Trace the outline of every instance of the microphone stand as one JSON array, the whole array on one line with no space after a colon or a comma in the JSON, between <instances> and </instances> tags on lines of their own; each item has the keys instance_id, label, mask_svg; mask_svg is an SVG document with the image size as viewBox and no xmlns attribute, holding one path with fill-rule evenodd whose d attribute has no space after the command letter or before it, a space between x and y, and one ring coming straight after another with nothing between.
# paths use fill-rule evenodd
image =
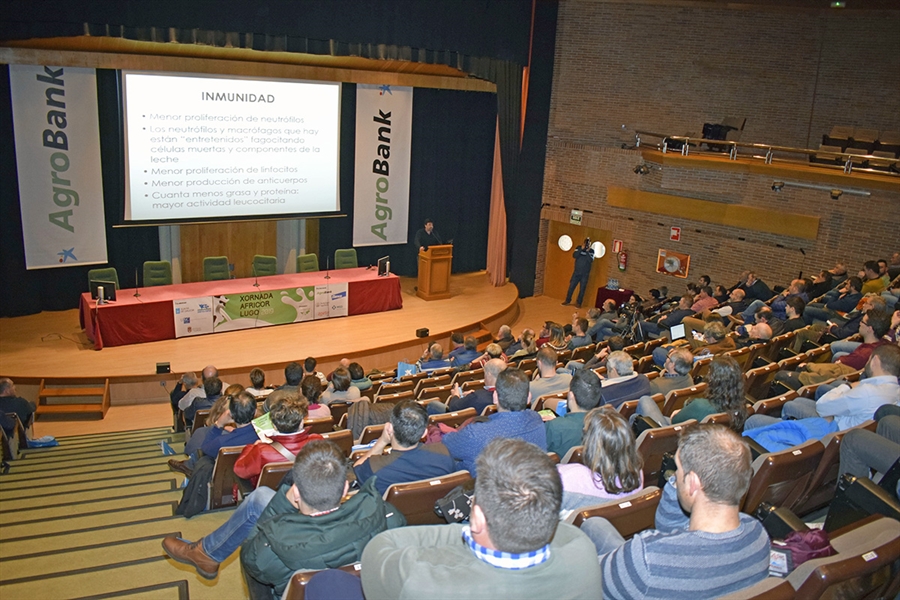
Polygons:
<instances>
[{"instance_id":1,"label":"microphone stand","mask_svg":"<svg viewBox=\"0 0 900 600\"><path fill-rule=\"evenodd\" d=\"M258 282L258 276L255 268L255 264L252 264L252 270L255 280L253 286L257 288L257 292L260 285Z\"/></svg>"},{"instance_id":2,"label":"microphone stand","mask_svg":"<svg viewBox=\"0 0 900 600\"><path fill-rule=\"evenodd\" d=\"M330 280L330 257L326 257L326 274L324 278L324 279L329 280Z\"/></svg>"},{"instance_id":3,"label":"microphone stand","mask_svg":"<svg viewBox=\"0 0 900 600\"><path fill-rule=\"evenodd\" d=\"M136 298L140 298L142 296L139 292L138 279L138 270L139 269L135 268L135 293L132 295Z\"/></svg>"}]
</instances>

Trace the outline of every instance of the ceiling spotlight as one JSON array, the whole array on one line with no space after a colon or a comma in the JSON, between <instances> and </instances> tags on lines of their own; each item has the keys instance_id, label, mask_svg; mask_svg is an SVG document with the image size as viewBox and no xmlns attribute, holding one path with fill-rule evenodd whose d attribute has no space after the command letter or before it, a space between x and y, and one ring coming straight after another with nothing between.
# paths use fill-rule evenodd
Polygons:
<instances>
[{"instance_id":1,"label":"ceiling spotlight","mask_svg":"<svg viewBox=\"0 0 900 600\"><path fill-rule=\"evenodd\" d=\"M771 189L776 192L781 192L785 184L783 183L785 182L778 181L774 181L772 185Z\"/></svg>"},{"instance_id":2,"label":"ceiling spotlight","mask_svg":"<svg viewBox=\"0 0 900 600\"><path fill-rule=\"evenodd\" d=\"M842 190L838 189L833 189L830 191L830 195L833 200L837 200L838 199L842 196L843 192Z\"/></svg>"},{"instance_id":3,"label":"ceiling spotlight","mask_svg":"<svg viewBox=\"0 0 900 600\"><path fill-rule=\"evenodd\" d=\"M650 169L647 165L643 164L637 166L632 170L636 174L645 175L649 173L650 173Z\"/></svg>"}]
</instances>

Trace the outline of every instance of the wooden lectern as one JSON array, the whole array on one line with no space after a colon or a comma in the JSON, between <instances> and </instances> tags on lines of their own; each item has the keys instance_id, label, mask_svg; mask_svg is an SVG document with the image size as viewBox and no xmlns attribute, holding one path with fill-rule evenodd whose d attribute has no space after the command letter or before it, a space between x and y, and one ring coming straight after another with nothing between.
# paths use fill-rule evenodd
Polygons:
<instances>
[{"instance_id":1,"label":"wooden lectern","mask_svg":"<svg viewBox=\"0 0 900 600\"><path fill-rule=\"evenodd\" d=\"M418 286L417 295L427 301L450 298L449 282L452 264L452 245L434 245L423 251L421 249L418 255Z\"/></svg>"}]
</instances>

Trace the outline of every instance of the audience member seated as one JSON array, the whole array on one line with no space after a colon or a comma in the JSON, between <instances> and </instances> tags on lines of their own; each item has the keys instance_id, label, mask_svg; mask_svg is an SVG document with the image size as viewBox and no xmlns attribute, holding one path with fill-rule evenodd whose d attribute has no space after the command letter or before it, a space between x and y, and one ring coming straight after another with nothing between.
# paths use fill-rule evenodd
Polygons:
<instances>
[{"instance_id":1,"label":"audience member seated","mask_svg":"<svg viewBox=\"0 0 900 600\"><path fill-rule=\"evenodd\" d=\"M424 444L419 442L425 433L428 422L428 414L416 401L409 400L394 404L389 422L385 424L382 434L373 447L354 464L354 472L360 483L364 484L375 475L375 487L382 496L390 485L446 475L454 471L454 461L443 443ZM384 454L384 450L390 445L390 454Z\"/></svg>"},{"instance_id":2,"label":"audience member seated","mask_svg":"<svg viewBox=\"0 0 900 600\"><path fill-rule=\"evenodd\" d=\"M833 268L828 271L833 275L832 282L832 289L833 289L843 283L847 280L848 274L847 269L844 263L838 261Z\"/></svg>"},{"instance_id":3,"label":"audience member seated","mask_svg":"<svg viewBox=\"0 0 900 600\"><path fill-rule=\"evenodd\" d=\"M874 433L865 429L853 429L844 436L840 445L840 473L848 473L859 478L870 478L873 471L883 476L900 458L900 407L893 405L887 405L876 411L877 429ZM900 495L899 489L893 489L895 499Z\"/></svg>"},{"instance_id":4,"label":"audience member seated","mask_svg":"<svg viewBox=\"0 0 900 600\"><path fill-rule=\"evenodd\" d=\"M747 325L742 325L735 329L738 335L735 341L737 348L741 348L748 347L754 344L763 343L771 339L773 335L772 328L764 322Z\"/></svg>"},{"instance_id":5,"label":"audience member seated","mask_svg":"<svg viewBox=\"0 0 900 600\"><path fill-rule=\"evenodd\" d=\"M582 526L598 547L603 578L602 597L609 600L630 599L699 600L718 597L750 586L766 578L769 566L769 538L760 521L738 510L752 478L751 456L748 446L736 433L721 425L693 425L682 431L675 457L677 472L666 485L656 515L656 529L640 533L626 542L606 520L598 518L588 519Z\"/></svg>"},{"instance_id":6,"label":"audience member seated","mask_svg":"<svg viewBox=\"0 0 900 600\"><path fill-rule=\"evenodd\" d=\"M785 309L786 319L783 324L783 333L789 333L804 328L806 325L803 316L806 305L802 298L795 296L787 299Z\"/></svg>"},{"instance_id":7,"label":"audience member seated","mask_svg":"<svg viewBox=\"0 0 900 600\"><path fill-rule=\"evenodd\" d=\"M734 339L728 336L724 325L718 321L712 321L704 324L702 341L694 339L688 340L693 356L698 357L725 352L736 349L736 344ZM653 363L662 368L665 364L669 351L677 345L665 345L652 349ZM713 317L717 315L709 315Z\"/></svg>"},{"instance_id":8,"label":"audience member seated","mask_svg":"<svg viewBox=\"0 0 900 600\"><path fill-rule=\"evenodd\" d=\"M831 272L827 270L822 270L819 274L813 278L813 285L808 292L809 299L813 299L818 298L834 288L834 278Z\"/></svg>"},{"instance_id":9,"label":"audience member seated","mask_svg":"<svg viewBox=\"0 0 900 600\"><path fill-rule=\"evenodd\" d=\"M806 283L801 279L794 279L786 290L777 296L769 305L775 317L783 321L787 318L785 311L786 302L788 298L799 297L806 303L809 299L805 291ZM752 320L757 310L766 305L765 301L757 299L751 302L745 311L740 314L744 322L748 322Z\"/></svg>"},{"instance_id":10,"label":"audience member seated","mask_svg":"<svg viewBox=\"0 0 900 600\"><path fill-rule=\"evenodd\" d=\"M179 405L182 398L191 390L195 388L199 385L199 381L194 372L188 372L183 374L175 385L170 393L170 400L173 412L176 416L180 409Z\"/></svg>"},{"instance_id":11,"label":"audience member seated","mask_svg":"<svg viewBox=\"0 0 900 600\"><path fill-rule=\"evenodd\" d=\"M466 367L474 360L481 356L482 353L477 350L477 339L473 336L467 336L463 338L462 334L454 333L451 337L451 342L454 347L448 356L451 362L451 366L458 368L462 368Z\"/></svg>"},{"instance_id":12,"label":"audience member seated","mask_svg":"<svg viewBox=\"0 0 900 600\"><path fill-rule=\"evenodd\" d=\"M322 404L328 405L334 402L354 402L360 400L361 394L359 388L351 385L351 376L348 369L343 367L338 367L333 373L331 381L328 385L326 390L322 393L321 400Z\"/></svg>"},{"instance_id":13,"label":"audience member seated","mask_svg":"<svg viewBox=\"0 0 900 600\"><path fill-rule=\"evenodd\" d=\"M585 427L585 417L587 413L599 405L601 384L598 376L592 370L580 370L572 377L566 402L567 406L566 413L561 417L553 418L545 423L548 451L553 452L562 457L574 446L580 445ZM556 409L555 405L549 408Z\"/></svg>"},{"instance_id":14,"label":"audience member seated","mask_svg":"<svg viewBox=\"0 0 900 600\"><path fill-rule=\"evenodd\" d=\"M300 392L306 400L308 404L307 418L325 418L333 416L329 407L322 399L323 393L323 387L319 379L313 375L308 375L301 380L300 388ZM342 386L344 383L343 379L345 375L341 374L337 376L339 380L338 385ZM359 399L359 389L350 387L356 390L357 399ZM349 379L349 370L345 376ZM333 398L332 402L337 401Z\"/></svg>"},{"instance_id":15,"label":"audience member seated","mask_svg":"<svg viewBox=\"0 0 900 600\"><path fill-rule=\"evenodd\" d=\"M515 341L511 329L508 325L503 325L499 328L497 338L492 340L494 343L498 344L505 354L510 345L512 345Z\"/></svg>"},{"instance_id":16,"label":"audience member seated","mask_svg":"<svg viewBox=\"0 0 900 600\"><path fill-rule=\"evenodd\" d=\"M878 347L872 352L864 370L864 378L853 384L842 384L823 395L817 400L800 398L787 402L782 409L782 419L807 419L819 417L834 423L833 431L845 430L858 425L872 418L878 408L885 404L896 405L900 404L900 386L897 379L900 375L900 347L886 344ZM780 419L766 415L754 415L747 419L746 430L768 426L782 421Z\"/></svg>"},{"instance_id":17,"label":"audience member seated","mask_svg":"<svg viewBox=\"0 0 900 600\"><path fill-rule=\"evenodd\" d=\"M507 368L507 363L500 359L490 359L484 366L484 387L463 395L459 384L455 385L451 392L451 396L446 404L439 401L429 402L426 407L428 414L440 414L472 408L476 409L476 414L480 415L486 407L494 403L494 392L498 374Z\"/></svg>"},{"instance_id":18,"label":"audience member seated","mask_svg":"<svg viewBox=\"0 0 900 600\"><path fill-rule=\"evenodd\" d=\"M806 324L811 325L818 322L823 324L828 321L854 310L862 299L860 291L862 287L862 281L859 277L853 276L848 279L840 288L835 291L833 298L829 300L825 299L825 303L819 302L810 302L803 311L803 317Z\"/></svg>"},{"instance_id":19,"label":"audience member seated","mask_svg":"<svg viewBox=\"0 0 900 600\"><path fill-rule=\"evenodd\" d=\"M263 404L262 408L264 412L270 411L273 406L284 398L296 396L299 392L299 387L304 375L304 370L302 366L295 362L290 362L284 367L285 384L272 391L266 398Z\"/></svg>"},{"instance_id":20,"label":"audience member seated","mask_svg":"<svg viewBox=\"0 0 900 600\"><path fill-rule=\"evenodd\" d=\"M421 371L432 371L436 369L446 368L451 366L451 361L443 357L443 347L438 343L433 343L416 363Z\"/></svg>"},{"instance_id":21,"label":"audience member seated","mask_svg":"<svg viewBox=\"0 0 900 600\"><path fill-rule=\"evenodd\" d=\"M745 381L740 366L731 356L718 356L711 362L706 381L708 385L706 397L689 399L683 408L670 417L664 416L657 404L650 396L640 398L636 414L645 416L664 426L681 423L691 419L700 421L708 415L727 412L731 419L731 428L738 432L742 431L748 415L747 404L745 398Z\"/></svg>"},{"instance_id":22,"label":"audience member seated","mask_svg":"<svg viewBox=\"0 0 900 600\"><path fill-rule=\"evenodd\" d=\"M216 375L208 378L204 378L203 385L203 396L197 395L188 406L184 409L183 413L185 424L189 429L192 424L197 411L199 410L211 408L216 400L220 397L223 387L223 383ZM189 392L184 398L191 396Z\"/></svg>"},{"instance_id":23,"label":"audience member seated","mask_svg":"<svg viewBox=\"0 0 900 600\"><path fill-rule=\"evenodd\" d=\"M530 393L532 398L535 399L548 394L553 394L568 391L571 378L570 373L557 371L557 353L548 345L543 348L537 353L536 364L540 377L530 382Z\"/></svg>"},{"instance_id":24,"label":"audience member seated","mask_svg":"<svg viewBox=\"0 0 900 600\"><path fill-rule=\"evenodd\" d=\"M562 510L574 510L599 503L603 500L617 499L640 490L643 486L642 459L636 448L635 438L631 428L623 416L611 407L605 406L590 411L584 418L583 445L583 464L575 463L557 465L564 491Z\"/></svg>"},{"instance_id":25,"label":"audience member seated","mask_svg":"<svg viewBox=\"0 0 900 600\"><path fill-rule=\"evenodd\" d=\"M774 336L781 335L785 330L785 325L784 320L776 316L772 310L767 306L763 306L758 308L754 316L754 322L757 324L763 324L768 325L772 335Z\"/></svg>"},{"instance_id":26,"label":"audience member seated","mask_svg":"<svg viewBox=\"0 0 900 600\"><path fill-rule=\"evenodd\" d=\"M601 404L611 406L617 409L625 401L637 399L650 393L650 383L646 375L633 372L633 360L631 356L623 351L617 351L610 354L607 360L607 369L606 378L601 380Z\"/></svg>"},{"instance_id":27,"label":"audience member seated","mask_svg":"<svg viewBox=\"0 0 900 600\"><path fill-rule=\"evenodd\" d=\"M434 597L543 599L552 598L598 598L601 585L599 569L589 541L577 528L558 521L562 490L559 476L551 460L541 449L522 441L506 439L492 442L478 458L478 473L470 524L408 527L389 531L376 536L367 546L362 557L362 587L367 600Z\"/></svg>"},{"instance_id":28,"label":"audience member seated","mask_svg":"<svg viewBox=\"0 0 900 600\"><path fill-rule=\"evenodd\" d=\"M218 371L214 365L207 365L201 373L201 381L199 386L189 389L181 398L178 402L178 408L183 412L187 410L195 400L206 396L204 384L206 380L214 377L218 378ZM220 386L223 389L228 387L228 383L222 382Z\"/></svg>"},{"instance_id":29,"label":"audience member seated","mask_svg":"<svg viewBox=\"0 0 900 600\"><path fill-rule=\"evenodd\" d=\"M599 335L601 327L605 327L604 321L610 322L617 318L617 306L615 301L611 299L606 299L602 304L602 312L599 309L593 308L588 311L589 326L587 333L595 342L602 341L602 337Z\"/></svg>"},{"instance_id":30,"label":"audience member seated","mask_svg":"<svg viewBox=\"0 0 900 600\"><path fill-rule=\"evenodd\" d=\"M518 438L535 444L546 451L547 447L546 435L542 419L536 412L528 409L531 398L527 378L523 372L514 368L508 368L498 374L494 398L494 402L498 405L497 411L486 418L477 420L458 430L443 437L443 441L456 463L456 468L467 470L476 478L476 467L475 460L487 444L495 438Z\"/></svg>"},{"instance_id":31,"label":"audience member seated","mask_svg":"<svg viewBox=\"0 0 900 600\"><path fill-rule=\"evenodd\" d=\"M755 273L751 271L747 274L746 282L741 287L745 292L745 296L748 301L758 300L765 301L771 298L773 294L769 287L761 280L757 278Z\"/></svg>"},{"instance_id":32,"label":"audience member seated","mask_svg":"<svg viewBox=\"0 0 900 600\"><path fill-rule=\"evenodd\" d=\"M567 342L565 338L564 328L556 322L550 322L548 329L548 340L543 344L537 344L542 350L545 345L557 353L561 352L567 349Z\"/></svg>"},{"instance_id":33,"label":"audience member seated","mask_svg":"<svg viewBox=\"0 0 900 600\"><path fill-rule=\"evenodd\" d=\"M712 310L721 316L726 317L733 314L736 315L746 310L749 304L746 300L744 290L740 288L736 288L728 294L724 301L724 305L718 308Z\"/></svg>"},{"instance_id":34,"label":"audience member seated","mask_svg":"<svg viewBox=\"0 0 900 600\"><path fill-rule=\"evenodd\" d=\"M534 330L526 327L522 332L516 344L509 348L517 347L513 353L508 357L509 361L514 362L535 357L538 351Z\"/></svg>"},{"instance_id":35,"label":"audience member seated","mask_svg":"<svg viewBox=\"0 0 900 600\"><path fill-rule=\"evenodd\" d=\"M499 345L491 342L486 348L484 353L482 354L469 365L469 369L474 369L483 368L488 361L495 359L499 359L506 363L508 362L508 358Z\"/></svg>"},{"instance_id":36,"label":"audience member seated","mask_svg":"<svg viewBox=\"0 0 900 600\"><path fill-rule=\"evenodd\" d=\"M584 346L587 346L593 343L591 336L587 335L588 323L586 318L576 318L573 322L573 334L568 343L567 348L571 350Z\"/></svg>"},{"instance_id":37,"label":"audience member seated","mask_svg":"<svg viewBox=\"0 0 900 600\"><path fill-rule=\"evenodd\" d=\"M14 382L10 378L4 377L0 379L0 412L4 413L15 413L18 417L24 427L28 428L32 421L32 417L36 409L35 403L32 402L18 396Z\"/></svg>"},{"instance_id":38,"label":"audience member seated","mask_svg":"<svg viewBox=\"0 0 900 600\"><path fill-rule=\"evenodd\" d=\"M641 327L651 337L655 338L664 335L668 335L668 331L671 327L682 323L684 319L694 314L694 312L691 308L693 301L692 295L686 294L679 299L678 307L665 316L659 319L657 322L647 321L641 323Z\"/></svg>"},{"instance_id":39,"label":"audience member seated","mask_svg":"<svg viewBox=\"0 0 900 600\"><path fill-rule=\"evenodd\" d=\"M265 388L265 372L260 368L255 368L250 371L249 377L252 386L244 390L251 394L256 398L266 397L272 390Z\"/></svg>"},{"instance_id":40,"label":"audience member seated","mask_svg":"<svg viewBox=\"0 0 900 600\"><path fill-rule=\"evenodd\" d=\"M592 356L585 364L577 361L569 361L565 368L571 372L582 369L595 369L601 367L605 367L609 354L616 351L623 350L626 346L625 339L621 336L616 336L609 338L606 345Z\"/></svg>"},{"instance_id":41,"label":"audience member seated","mask_svg":"<svg viewBox=\"0 0 900 600\"><path fill-rule=\"evenodd\" d=\"M253 444L246 446L239 456L234 467L235 474L239 477L249 480L254 488L257 484L264 465L275 462L292 461L300 450L311 440L323 438L319 435L309 433L308 428L302 428L303 422L307 415L308 407L307 400L298 394L294 396L283 398L271 408L270 414L272 422L278 433L268 441L260 440Z\"/></svg>"},{"instance_id":42,"label":"audience member seated","mask_svg":"<svg viewBox=\"0 0 900 600\"><path fill-rule=\"evenodd\" d=\"M366 376L363 367L357 362L351 362L347 368L351 378L351 385L362 391L370 389L373 384L370 378Z\"/></svg>"},{"instance_id":43,"label":"audience member seated","mask_svg":"<svg viewBox=\"0 0 900 600\"><path fill-rule=\"evenodd\" d=\"M694 302L691 306L691 310L696 313L700 313L704 311L712 308L718 304L718 303L713 296L713 289L707 285L702 287Z\"/></svg>"},{"instance_id":44,"label":"audience member seated","mask_svg":"<svg viewBox=\"0 0 900 600\"><path fill-rule=\"evenodd\" d=\"M317 371L317 360L313 357L308 357L304 360L303 367L303 373L301 378L310 375L314 375L319 378L320 381L324 387L328 385L328 381L325 375L321 372Z\"/></svg>"},{"instance_id":45,"label":"audience member seated","mask_svg":"<svg viewBox=\"0 0 900 600\"><path fill-rule=\"evenodd\" d=\"M870 293L880 294L886 288L887 284L881 273L877 262L871 260L865 262L863 272L865 276L863 282L860 292L864 295Z\"/></svg>"},{"instance_id":46,"label":"audience member seated","mask_svg":"<svg viewBox=\"0 0 900 600\"><path fill-rule=\"evenodd\" d=\"M890 316L881 310L871 310L861 318L859 330L863 342L850 353L839 357L834 363L803 363L799 365L797 371L779 371L775 376L775 381L780 382L791 389L798 389L806 385L822 383L832 378L851 374L864 368L870 356L877 347L889 343L882 339L890 327Z\"/></svg>"},{"instance_id":47,"label":"audience member seated","mask_svg":"<svg viewBox=\"0 0 900 600\"><path fill-rule=\"evenodd\" d=\"M650 395L660 393L664 395L673 390L687 388L695 384L690 374L693 366L693 356L687 348L673 348L669 353L663 366L664 369L660 376L650 381Z\"/></svg>"},{"instance_id":48,"label":"audience member seated","mask_svg":"<svg viewBox=\"0 0 900 600\"><path fill-rule=\"evenodd\" d=\"M206 426L192 436L185 448L185 454L189 455L188 460L180 461L171 458L168 462L169 467L190 477L195 463L199 455L195 454L195 449L199 449L206 456L213 458L217 457L220 448L227 446L242 446L254 443L259 439L252 424L256 411L256 400L250 393L233 384L216 402L210 411Z\"/></svg>"}]
</instances>

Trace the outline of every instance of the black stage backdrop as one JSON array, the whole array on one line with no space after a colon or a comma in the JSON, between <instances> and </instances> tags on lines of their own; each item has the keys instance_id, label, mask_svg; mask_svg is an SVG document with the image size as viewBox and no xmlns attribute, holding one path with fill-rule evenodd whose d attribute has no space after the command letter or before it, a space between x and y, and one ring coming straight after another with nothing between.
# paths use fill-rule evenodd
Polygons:
<instances>
[{"instance_id":1,"label":"black stage backdrop","mask_svg":"<svg viewBox=\"0 0 900 600\"><path fill-rule=\"evenodd\" d=\"M413 246L413 239L425 218L432 218L442 239L454 241L453 272L469 272L485 269L496 112L496 95L489 93L415 88L413 105L408 244L398 245L357 247L359 266L375 264L379 257L390 255L392 272L414 277L417 267L417 250ZM320 224L320 268L324 268L325 257L333 257L335 249L351 247L354 181L355 85L344 84L343 92L341 146L341 210L348 218L321 219Z\"/></svg>"}]
</instances>

